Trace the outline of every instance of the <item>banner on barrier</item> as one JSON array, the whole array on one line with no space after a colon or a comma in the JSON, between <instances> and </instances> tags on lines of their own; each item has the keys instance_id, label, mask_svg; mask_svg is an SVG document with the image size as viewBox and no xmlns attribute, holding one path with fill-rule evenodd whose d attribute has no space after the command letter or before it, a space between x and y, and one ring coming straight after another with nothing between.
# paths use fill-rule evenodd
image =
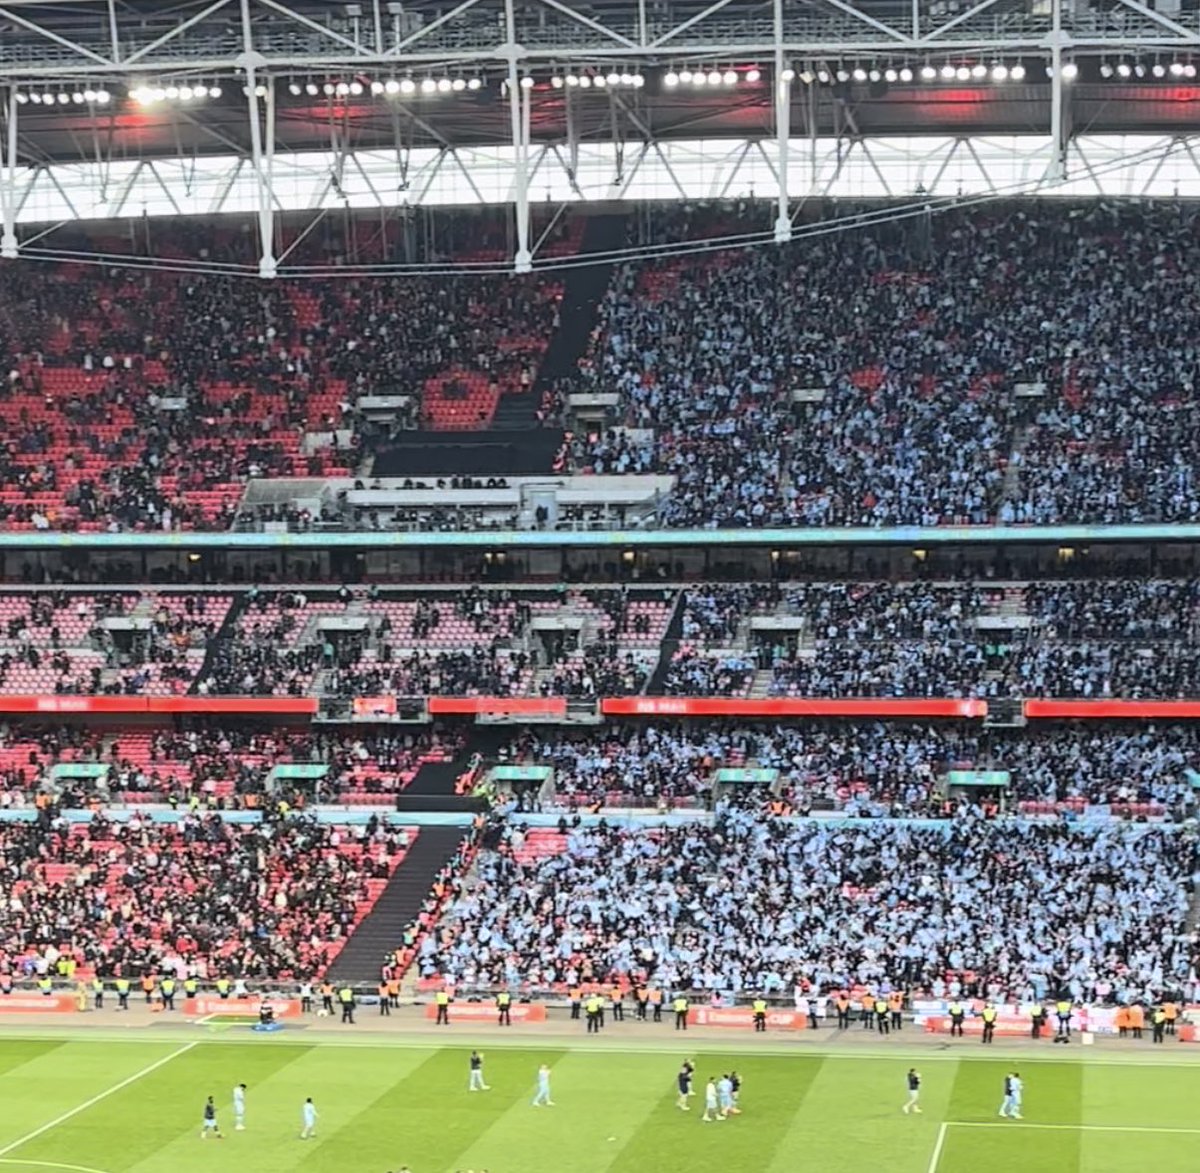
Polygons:
<instances>
[{"instance_id":1,"label":"banner on barrier","mask_svg":"<svg viewBox=\"0 0 1200 1173\"><path fill-rule=\"evenodd\" d=\"M54 994L48 995L21 993L11 993L6 995L0 995L0 1013L77 1013L79 1008L76 994Z\"/></svg>"},{"instance_id":2,"label":"banner on barrier","mask_svg":"<svg viewBox=\"0 0 1200 1173\"><path fill-rule=\"evenodd\" d=\"M184 1003L184 1013L191 1016L225 1015L257 1019L261 1006L265 1003L273 1009L276 1018L293 1018L301 1016L301 1004L299 1000L271 997L261 999L255 998L223 998L212 996L201 996L186 999Z\"/></svg>"},{"instance_id":3,"label":"banner on barrier","mask_svg":"<svg viewBox=\"0 0 1200 1173\"><path fill-rule=\"evenodd\" d=\"M497 1022L498 1011L494 1004L486 1003L452 1003L449 1008L450 1022L460 1021L473 1022ZM509 1006L511 1020L514 1024L520 1022L542 1022L546 1020L546 1009L544 1005L533 1003L514 1003ZM433 1003L427 1003L425 1007L425 1018L433 1020L437 1015L437 1006Z\"/></svg>"},{"instance_id":4,"label":"banner on barrier","mask_svg":"<svg viewBox=\"0 0 1200 1173\"><path fill-rule=\"evenodd\" d=\"M753 1011L748 1007L691 1007L688 1012L688 1022L690 1026L752 1029L754 1025ZM766 1016L767 1029L801 1030L807 1027L807 1015L796 1011L770 1010Z\"/></svg>"}]
</instances>

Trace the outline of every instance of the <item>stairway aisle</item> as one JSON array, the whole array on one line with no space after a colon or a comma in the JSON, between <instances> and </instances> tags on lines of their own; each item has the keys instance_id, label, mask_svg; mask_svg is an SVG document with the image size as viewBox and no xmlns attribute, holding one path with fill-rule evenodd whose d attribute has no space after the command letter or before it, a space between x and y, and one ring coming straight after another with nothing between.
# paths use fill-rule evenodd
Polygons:
<instances>
[{"instance_id":1,"label":"stairway aisle","mask_svg":"<svg viewBox=\"0 0 1200 1173\"><path fill-rule=\"evenodd\" d=\"M372 909L354 932L329 971L333 980L357 983L372 983L378 980L384 956L399 946L404 928L415 920L439 873L453 858L461 842L471 832L469 827L424 826Z\"/></svg>"},{"instance_id":2,"label":"stairway aisle","mask_svg":"<svg viewBox=\"0 0 1200 1173\"><path fill-rule=\"evenodd\" d=\"M418 431L402 434L376 453L373 469L375 476L545 476L551 474L563 440L562 430L542 427L538 418L544 391L572 373L587 348L598 317L599 306L608 289L615 266L610 261L566 269L558 327L551 338L530 392L502 395L490 428L480 431ZM626 216L622 213L589 216L578 255L609 253L625 246Z\"/></svg>"},{"instance_id":3,"label":"stairway aisle","mask_svg":"<svg viewBox=\"0 0 1200 1173\"><path fill-rule=\"evenodd\" d=\"M495 428L517 430L539 428L537 416L545 390L573 374L587 349L597 321L599 306L610 286L615 265L599 261L595 264L568 269L565 276L558 328L551 338L530 394L503 396L498 406L494 423ZM588 216L578 255L611 253L624 247L626 234L626 215L621 213ZM554 431L556 453L562 434Z\"/></svg>"}]
</instances>

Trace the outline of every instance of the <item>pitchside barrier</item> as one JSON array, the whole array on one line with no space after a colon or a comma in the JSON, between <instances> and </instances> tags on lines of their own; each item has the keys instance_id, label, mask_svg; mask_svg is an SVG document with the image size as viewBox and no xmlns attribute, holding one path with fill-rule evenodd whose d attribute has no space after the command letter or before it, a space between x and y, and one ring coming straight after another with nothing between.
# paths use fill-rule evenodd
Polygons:
<instances>
[{"instance_id":1,"label":"pitchside barrier","mask_svg":"<svg viewBox=\"0 0 1200 1173\"><path fill-rule=\"evenodd\" d=\"M1117 1035L1116 1008L1105 1006L1079 1006L1072 1009L1070 1027L1073 1032L1085 1032L1095 1035ZM1031 1037L1032 1024L1029 1005L998 1009L995 1031L996 1036ZM934 1034L950 1033L951 1023L945 1002L929 1003L916 1002L913 1007L915 1024ZM1200 1022L1200 1005L1182 1006L1175 1037L1184 1042L1197 1042L1196 1022ZM983 1019L973 1012L964 1019L962 1026L964 1035L982 1035ZM1057 1033L1058 1021L1052 1007L1048 1007L1039 1037L1052 1037ZM1148 1013L1142 1029L1148 1037L1153 1027Z\"/></svg>"}]
</instances>

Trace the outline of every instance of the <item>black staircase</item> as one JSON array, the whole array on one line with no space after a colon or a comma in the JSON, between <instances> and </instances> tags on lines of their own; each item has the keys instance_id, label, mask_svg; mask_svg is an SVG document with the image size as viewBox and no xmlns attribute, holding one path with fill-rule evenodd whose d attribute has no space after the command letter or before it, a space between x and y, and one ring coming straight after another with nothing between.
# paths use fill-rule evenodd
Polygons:
<instances>
[{"instance_id":1,"label":"black staircase","mask_svg":"<svg viewBox=\"0 0 1200 1173\"><path fill-rule=\"evenodd\" d=\"M551 339L530 395L512 395L501 398L494 421L495 428L513 430L530 429L538 426L537 414L544 391L574 374L580 359L585 354L595 327L599 308L611 282L614 266L610 261L567 269L565 276L558 328ZM623 248L626 242L626 216L622 213L589 216L581 241L579 256L591 254L611 254ZM554 432L556 452L562 433Z\"/></svg>"},{"instance_id":2,"label":"black staircase","mask_svg":"<svg viewBox=\"0 0 1200 1173\"><path fill-rule=\"evenodd\" d=\"M530 393L502 395L491 427L483 432L411 432L396 439L376 453L372 474L379 477L498 476L542 476L550 474L563 439L561 430L542 427L538 417L544 390L572 374L587 347L596 322L599 305L609 287L614 266L610 261L567 269L558 327L551 340ZM621 249L626 241L625 214L590 215L584 229L579 255L608 253Z\"/></svg>"},{"instance_id":3,"label":"black staircase","mask_svg":"<svg viewBox=\"0 0 1200 1173\"><path fill-rule=\"evenodd\" d=\"M659 659L645 686L644 692L649 695L663 695L665 679L671 664L679 648L682 635L682 623L684 607L684 591L676 599L674 610L660 646Z\"/></svg>"},{"instance_id":4,"label":"black staircase","mask_svg":"<svg viewBox=\"0 0 1200 1173\"><path fill-rule=\"evenodd\" d=\"M218 650L225 644L231 641L242 617L249 610L250 603L249 592L241 592L235 595L232 603L221 625L212 638L207 641L204 659L199 670L195 675L188 689L189 693L196 694L201 683L207 679L212 670L214 659Z\"/></svg>"},{"instance_id":5,"label":"black staircase","mask_svg":"<svg viewBox=\"0 0 1200 1173\"><path fill-rule=\"evenodd\" d=\"M366 983L377 982L384 956L399 947L405 927L416 920L438 874L453 858L461 842L471 831L470 827L447 827L427 826L422 828L401 864L394 873L372 909L356 929L335 961L330 972L332 980Z\"/></svg>"}]
</instances>

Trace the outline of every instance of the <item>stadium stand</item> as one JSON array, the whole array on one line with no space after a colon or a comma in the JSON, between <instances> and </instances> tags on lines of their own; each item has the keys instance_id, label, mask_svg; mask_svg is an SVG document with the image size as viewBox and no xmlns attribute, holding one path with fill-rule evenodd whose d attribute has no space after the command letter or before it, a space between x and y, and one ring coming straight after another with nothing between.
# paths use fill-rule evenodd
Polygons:
<instances>
[{"instance_id":1,"label":"stadium stand","mask_svg":"<svg viewBox=\"0 0 1200 1173\"><path fill-rule=\"evenodd\" d=\"M233 523L249 481L280 482L279 496L247 499L240 523L465 528L538 524L522 510L519 479L446 501L422 496L410 478L385 477L358 488L358 459L396 431L370 423L358 400L415 404L405 421L427 433L487 430L502 399L537 400L533 430L571 425L562 461L541 468L541 485L562 497L552 525L640 523L685 526L846 525L1186 521L1197 517L1196 453L1171 439L1190 434L1186 283L1196 247L1192 212L1177 203L1134 209L1041 204L945 213L927 225L893 222L817 236L789 249L706 253L621 268L598 305L599 322L574 372L555 359L539 383L540 364L561 331L563 286L547 278L349 280L318 288L282 283L267 289L213 275L178 275L72 265L11 267L0 301L0 355L9 373L0 408L21 435L7 442L0 460L0 519L8 530L221 529ZM573 471L634 481L592 497ZM618 396L599 423L577 420L571 399L606 403ZM302 483L325 484L312 509ZM656 230L669 238L676 230L666 214Z\"/></svg>"},{"instance_id":2,"label":"stadium stand","mask_svg":"<svg viewBox=\"0 0 1200 1173\"><path fill-rule=\"evenodd\" d=\"M776 797L798 812L836 809L852 815L939 816L961 804L944 789L949 771L1006 771L1008 801L1026 813L1081 812L1090 807L1133 817L1193 812L1196 800L1185 770L1200 749L1200 734L1190 726L1053 724L1050 729L982 730L950 722L934 723L811 720L793 724L725 721L643 722L595 729L522 732L500 750L504 763L550 766L554 771L552 805L569 809L587 807L711 806L720 793L715 776L720 769L777 771L777 778L754 790L761 805Z\"/></svg>"},{"instance_id":3,"label":"stadium stand","mask_svg":"<svg viewBox=\"0 0 1200 1173\"><path fill-rule=\"evenodd\" d=\"M11 895L0 915L7 964L21 973L43 972L64 954L76 961L78 977L93 972L109 978L172 971L182 975L290 979L322 974L376 900L407 849L414 833L370 824L344 828L295 819L258 826L235 826L216 816L189 816L176 824L159 824L135 814L128 822L112 822L100 813L89 823L3 822L0 827L5 888Z\"/></svg>"},{"instance_id":4,"label":"stadium stand","mask_svg":"<svg viewBox=\"0 0 1200 1173\"><path fill-rule=\"evenodd\" d=\"M1186 837L1151 827L1085 829L965 818L931 827L868 824L781 823L731 808L715 824L635 829L595 825L552 836L510 828L498 850L482 853L469 883L460 879L437 927L421 947L421 972L459 984L561 988L581 982L644 980L667 989L789 991L803 980L828 991L889 983L943 997L951 979L995 1001L1044 999L1055 981L1082 1002L1103 982L1121 1002L1187 979L1192 958L1182 932L1188 901L1184 887L1195 861L1195 844ZM1041 897L1050 889L1062 897L1051 912Z\"/></svg>"}]
</instances>

